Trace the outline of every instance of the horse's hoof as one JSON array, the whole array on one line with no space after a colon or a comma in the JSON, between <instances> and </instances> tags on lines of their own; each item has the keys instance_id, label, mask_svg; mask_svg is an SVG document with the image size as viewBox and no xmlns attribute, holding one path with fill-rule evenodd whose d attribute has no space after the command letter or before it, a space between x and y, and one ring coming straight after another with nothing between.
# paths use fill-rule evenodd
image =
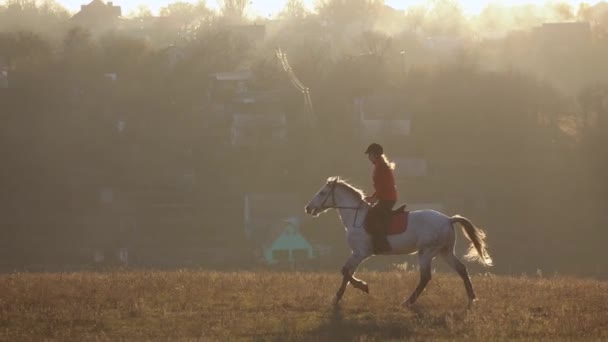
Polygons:
<instances>
[{"instance_id":1,"label":"horse's hoof","mask_svg":"<svg viewBox=\"0 0 608 342\"><path fill-rule=\"evenodd\" d=\"M353 287L364 292L369 294L369 287L367 283L363 282L359 282L355 283L351 283Z\"/></svg>"},{"instance_id":2,"label":"horse's hoof","mask_svg":"<svg viewBox=\"0 0 608 342\"><path fill-rule=\"evenodd\" d=\"M408 299L408 300L403 301L401 304L402 307L405 308L410 308L413 304L413 302L412 301Z\"/></svg>"},{"instance_id":3,"label":"horse's hoof","mask_svg":"<svg viewBox=\"0 0 608 342\"><path fill-rule=\"evenodd\" d=\"M337 296L334 296L333 301L332 299L332 303L334 306L339 304L340 300Z\"/></svg>"},{"instance_id":4,"label":"horse's hoof","mask_svg":"<svg viewBox=\"0 0 608 342\"><path fill-rule=\"evenodd\" d=\"M470 298L467 306L467 309L471 309L478 300L477 298L472 298L471 300Z\"/></svg>"}]
</instances>

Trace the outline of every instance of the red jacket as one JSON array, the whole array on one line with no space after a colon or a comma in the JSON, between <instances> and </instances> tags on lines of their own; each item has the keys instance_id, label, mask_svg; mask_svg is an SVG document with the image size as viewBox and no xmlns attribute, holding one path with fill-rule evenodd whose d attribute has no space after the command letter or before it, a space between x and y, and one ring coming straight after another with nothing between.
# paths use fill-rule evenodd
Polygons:
<instances>
[{"instance_id":1,"label":"red jacket","mask_svg":"<svg viewBox=\"0 0 608 342\"><path fill-rule=\"evenodd\" d=\"M388 200L397 201L397 192L394 179L393 172L389 166L383 158L379 158L374 162L373 177L373 183L375 191L372 196L379 200Z\"/></svg>"}]
</instances>

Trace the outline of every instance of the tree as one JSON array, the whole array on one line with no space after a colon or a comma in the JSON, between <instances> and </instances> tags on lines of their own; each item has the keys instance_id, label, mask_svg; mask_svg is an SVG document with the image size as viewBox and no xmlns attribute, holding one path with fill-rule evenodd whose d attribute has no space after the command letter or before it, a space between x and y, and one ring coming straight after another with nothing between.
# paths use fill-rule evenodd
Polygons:
<instances>
[{"instance_id":1,"label":"tree","mask_svg":"<svg viewBox=\"0 0 608 342\"><path fill-rule=\"evenodd\" d=\"M37 32L43 32L46 34L58 34L68 24L68 20L70 16L69 12L54 0L43 0L40 4L34 0L8 0L4 9L0 11L0 31L17 30L25 30Z\"/></svg>"},{"instance_id":2,"label":"tree","mask_svg":"<svg viewBox=\"0 0 608 342\"><path fill-rule=\"evenodd\" d=\"M195 10L195 5L189 2L177 1L178 2L171 3L166 6L161 8L159 13L161 17L165 17L172 21L180 23L186 25L190 23L193 19L197 17L197 14Z\"/></svg>"},{"instance_id":3,"label":"tree","mask_svg":"<svg viewBox=\"0 0 608 342\"><path fill-rule=\"evenodd\" d=\"M428 10L426 7L418 5L419 6L411 6L407 9L405 17L405 22L407 23L407 27L413 32L417 32L421 30L426 19L427 14Z\"/></svg>"},{"instance_id":4,"label":"tree","mask_svg":"<svg viewBox=\"0 0 608 342\"><path fill-rule=\"evenodd\" d=\"M37 33L26 31L19 31L15 32L0 33L0 55L6 62L10 68L21 71L27 71L40 70L40 67L45 66L51 63L53 57L51 44L47 40Z\"/></svg>"},{"instance_id":5,"label":"tree","mask_svg":"<svg viewBox=\"0 0 608 342\"><path fill-rule=\"evenodd\" d=\"M367 53L375 56L382 57L391 44L391 39L385 34L381 32L375 31L365 31L360 35L361 44L363 49L362 53Z\"/></svg>"},{"instance_id":6,"label":"tree","mask_svg":"<svg viewBox=\"0 0 608 342\"><path fill-rule=\"evenodd\" d=\"M151 10L147 5L141 4L136 7L136 9L131 12L128 16L130 17L139 18L148 18L153 17L152 11Z\"/></svg>"},{"instance_id":7,"label":"tree","mask_svg":"<svg viewBox=\"0 0 608 342\"><path fill-rule=\"evenodd\" d=\"M320 1L316 8L319 14L323 19L342 24L357 22L364 22L375 21L382 12L385 5L383 0L320 0Z\"/></svg>"},{"instance_id":8,"label":"tree","mask_svg":"<svg viewBox=\"0 0 608 342\"><path fill-rule=\"evenodd\" d=\"M113 34L107 34L100 38L101 53L104 59L105 72L117 72L121 76L127 74L131 74L139 68L133 66L140 66L143 60L149 52L149 46L144 40Z\"/></svg>"},{"instance_id":9,"label":"tree","mask_svg":"<svg viewBox=\"0 0 608 342\"><path fill-rule=\"evenodd\" d=\"M302 19L304 18L309 14L302 0L288 0L284 8L279 14L279 18L287 20Z\"/></svg>"},{"instance_id":10,"label":"tree","mask_svg":"<svg viewBox=\"0 0 608 342\"><path fill-rule=\"evenodd\" d=\"M63 65L63 72L65 77L70 80L66 84L73 82L95 82L103 71L101 70L99 49L89 30L80 27L76 27L69 30L65 36L62 43L62 48L61 61Z\"/></svg>"},{"instance_id":11,"label":"tree","mask_svg":"<svg viewBox=\"0 0 608 342\"><path fill-rule=\"evenodd\" d=\"M453 0L431 0L431 6L426 16L425 29L428 33L436 35L462 35L468 32L468 23L464 15L463 9L457 1Z\"/></svg>"},{"instance_id":12,"label":"tree","mask_svg":"<svg viewBox=\"0 0 608 342\"><path fill-rule=\"evenodd\" d=\"M581 107L583 117L582 118L584 133L588 139L605 136L608 131L608 84L596 84L585 87L579 94L579 103Z\"/></svg>"},{"instance_id":13,"label":"tree","mask_svg":"<svg viewBox=\"0 0 608 342\"><path fill-rule=\"evenodd\" d=\"M221 13L224 18L230 22L235 23L239 23L244 21L245 17L246 11L251 3L250 0L218 0L218 5L219 3L221 9Z\"/></svg>"},{"instance_id":14,"label":"tree","mask_svg":"<svg viewBox=\"0 0 608 342\"><path fill-rule=\"evenodd\" d=\"M68 31L64 40L63 41L63 47L64 57L70 58L69 57L82 51L92 50L93 43L91 32L85 28L79 27L74 27Z\"/></svg>"},{"instance_id":15,"label":"tree","mask_svg":"<svg viewBox=\"0 0 608 342\"><path fill-rule=\"evenodd\" d=\"M173 44L177 41L190 39L194 31L205 24L210 22L214 14L212 10L208 8L205 1L201 0L195 4L179 1L170 4L160 9L160 15L165 19L156 26L154 37L158 40L162 41L162 44Z\"/></svg>"}]
</instances>

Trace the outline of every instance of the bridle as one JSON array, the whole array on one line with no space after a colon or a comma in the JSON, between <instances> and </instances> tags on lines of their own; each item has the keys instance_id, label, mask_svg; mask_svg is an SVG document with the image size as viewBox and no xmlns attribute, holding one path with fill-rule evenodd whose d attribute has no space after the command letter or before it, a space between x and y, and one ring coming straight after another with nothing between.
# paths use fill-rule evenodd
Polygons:
<instances>
[{"instance_id":1,"label":"bridle","mask_svg":"<svg viewBox=\"0 0 608 342\"><path fill-rule=\"evenodd\" d=\"M358 206L337 206L335 198L335 189L338 179L334 179L331 183L330 191L326 194L324 199L321 204L320 208L322 211L328 209L343 209L356 210L355 215L353 221L353 228L361 228L355 226L357 221L357 217L362 204L364 200L359 200ZM326 203L331 194L333 205L326 205Z\"/></svg>"}]
</instances>

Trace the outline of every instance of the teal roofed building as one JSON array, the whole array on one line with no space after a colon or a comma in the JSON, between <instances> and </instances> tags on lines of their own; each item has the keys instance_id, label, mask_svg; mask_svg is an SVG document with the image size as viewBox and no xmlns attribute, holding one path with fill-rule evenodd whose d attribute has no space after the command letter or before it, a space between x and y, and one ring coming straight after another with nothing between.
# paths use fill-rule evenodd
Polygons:
<instances>
[{"instance_id":1,"label":"teal roofed building","mask_svg":"<svg viewBox=\"0 0 608 342\"><path fill-rule=\"evenodd\" d=\"M305 263L316 258L315 248L302 233L299 215L303 210L303 206L298 197L290 194L246 194L244 200L244 218L245 235L251 244L254 254L258 257L258 261L268 265L296 265Z\"/></svg>"},{"instance_id":2,"label":"teal roofed building","mask_svg":"<svg viewBox=\"0 0 608 342\"><path fill-rule=\"evenodd\" d=\"M314 259L314 252L313 247L305 237L300 232L300 219L293 217L285 220L286 225L284 229L276 239L267 247L263 251L265 260L269 264L286 263L294 263Z\"/></svg>"}]
</instances>

